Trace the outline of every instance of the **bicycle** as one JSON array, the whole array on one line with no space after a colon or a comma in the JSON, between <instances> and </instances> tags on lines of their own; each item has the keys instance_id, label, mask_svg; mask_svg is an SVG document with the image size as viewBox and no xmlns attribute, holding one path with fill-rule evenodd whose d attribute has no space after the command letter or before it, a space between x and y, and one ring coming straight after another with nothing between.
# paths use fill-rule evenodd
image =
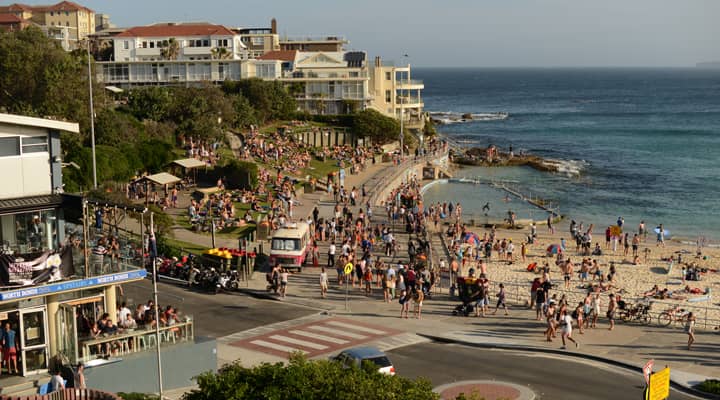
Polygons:
<instances>
[{"instance_id":1,"label":"bicycle","mask_svg":"<svg viewBox=\"0 0 720 400\"><path fill-rule=\"evenodd\" d=\"M689 311L681 308L679 306L675 306L664 311L658 316L658 325L664 326L668 326L672 323L683 325L687 323Z\"/></svg>"}]
</instances>

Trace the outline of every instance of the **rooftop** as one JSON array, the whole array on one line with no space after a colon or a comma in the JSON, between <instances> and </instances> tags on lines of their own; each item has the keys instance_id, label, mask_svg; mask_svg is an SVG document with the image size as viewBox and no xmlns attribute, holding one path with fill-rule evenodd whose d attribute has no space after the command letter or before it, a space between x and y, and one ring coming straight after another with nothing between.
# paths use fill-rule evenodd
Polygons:
<instances>
[{"instance_id":1,"label":"rooftop","mask_svg":"<svg viewBox=\"0 0 720 400\"><path fill-rule=\"evenodd\" d=\"M0 7L0 13L15 12L23 11L28 12L64 11L78 11L83 10L94 14L94 11L86 7L70 1L63 1L53 5L44 5L32 6L19 3L15 3L8 6L4 6Z\"/></svg>"},{"instance_id":2,"label":"rooftop","mask_svg":"<svg viewBox=\"0 0 720 400\"><path fill-rule=\"evenodd\" d=\"M116 36L119 37L160 37L183 36L199 36L222 35L234 35L234 32L224 26L205 23L162 23L153 25L133 27Z\"/></svg>"},{"instance_id":3,"label":"rooftop","mask_svg":"<svg viewBox=\"0 0 720 400\"><path fill-rule=\"evenodd\" d=\"M0 24L15 23L19 23L24 21L23 19L19 17L14 14L8 13L0 13Z\"/></svg>"},{"instance_id":4,"label":"rooftop","mask_svg":"<svg viewBox=\"0 0 720 400\"><path fill-rule=\"evenodd\" d=\"M9 114L0 113L0 123L31 126L44 128L55 129L68 132L79 133L79 124L77 123L54 120L50 119L31 117Z\"/></svg>"},{"instance_id":5,"label":"rooftop","mask_svg":"<svg viewBox=\"0 0 720 400\"><path fill-rule=\"evenodd\" d=\"M259 60L270 60L291 61L295 61L297 53L297 51L293 50L284 50L282 51L272 51L268 52L257 58Z\"/></svg>"}]
</instances>

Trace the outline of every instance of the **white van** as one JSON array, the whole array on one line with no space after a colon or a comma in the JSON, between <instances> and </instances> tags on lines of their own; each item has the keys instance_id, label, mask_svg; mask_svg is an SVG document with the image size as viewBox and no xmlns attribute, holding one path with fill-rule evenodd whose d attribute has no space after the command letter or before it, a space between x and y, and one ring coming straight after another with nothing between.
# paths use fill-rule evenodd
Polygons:
<instances>
[{"instance_id":1,"label":"white van","mask_svg":"<svg viewBox=\"0 0 720 400\"><path fill-rule=\"evenodd\" d=\"M279 229L274 232L271 239L270 258L270 265L273 266L279 264L284 268L289 269L295 269L300 273L307 257L311 250L310 229L309 224L302 222L289 224L284 227Z\"/></svg>"}]
</instances>

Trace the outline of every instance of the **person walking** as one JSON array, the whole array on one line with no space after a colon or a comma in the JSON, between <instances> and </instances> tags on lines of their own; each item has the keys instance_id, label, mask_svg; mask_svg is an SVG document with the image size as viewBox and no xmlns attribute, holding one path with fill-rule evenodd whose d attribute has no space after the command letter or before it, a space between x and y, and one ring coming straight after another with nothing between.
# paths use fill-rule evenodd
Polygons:
<instances>
[{"instance_id":1,"label":"person walking","mask_svg":"<svg viewBox=\"0 0 720 400\"><path fill-rule=\"evenodd\" d=\"M13 374L13 367L14 369L14 373L19 373L17 365L17 349L19 346L18 338L15 331L11 327L10 322L6 322L0 338L0 342L2 349L2 357L9 374Z\"/></svg>"},{"instance_id":2,"label":"person walking","mask_svg":"<svg viewBox=\"0 0 720 400\"><path fill-rule=\"evenodd\" d=\"M424 297L423 290L419 287L418 286L413 297L414 305L414 312L415 318L419 319L421 318L421 314Z\"/></svg>"},{"instance_id":3,"label":"person walking","mask_svg":"<svg viewBox=\"0 0 720 400\"><path fill-rule=\"evenodd\" d=\"M686 324L684 328L685 332L688 336L688 350L691 350L691 346L695 341L694 329L696 321L696 319L693 312L690 312L687 317Z\"/></svg>"},{"instance_id":4,"label":"person walking","mask_svg":"<svg viewBox=\"0 0 720 400\"><path fill-rule=\"evenodd\" d=\"M74 378L73 387L79 389L85 389L86 385L84 373L84 364L82 363L78 363L76 369L74 373Z\"/></svg>"},{"instance_id":5,"label":"person walking","mask_svg":"<svg viewBox=\"0 0 720 400\"><path fill-rule=\"evenodd\" d=\"M320 286L321 296L323 299L326 298L328 287L328 277L324 267L321 268L320 279Z\"/></svg>"},{"instance_id":6,"label":"person walking","mask_svg":"<svg viewBox=\"0 0 720 400\"><path fill-rule=\"evenodd\" d=\"M280 294L282 298L286 297L287 290L288 280L289 275L287 269L283 268L282 267L280 274Z\"/></svg>"},{"instance_id":7,"label":"person walking","mask_svg":"<svg viewBox=\"0 0 720 400\"><path fill-rule=\"evenodd\" d=\"M615 314L617 306L617 301L616 297L612 294L610 294L609 297L610 298L609 302L606 316L607 316L609 320L610 326L608 330L612 331L614 329L615 323Z\"/></svg>"},{"instance_id":8,"label":"person walking","mask_svg":"<svg viewBox=\"0 0 720 400\"><path fill-rule=\"evenodd\" d=\"M505 284L501 283L499 285L499 291L497 295L498 299L496 306L496 308L492 313L492 315L495 315L498 310L500 306L502 306L504 310L504 315L509 315L507 310L506 301L506 295L504 285Z\"/></svg>"},{"instance_id":9,"label":"person walking","mask_svg":"<svg viewBox=\"0 0 720 400\"><path fill-rule=\"evenodd\" d=\"M408 318L410 297L409 296L406 290L403 289L400 294L399 302L401 306L401 309L400 318Z\"/></svg>"},{"instance_id":10,"label":"person walking","mask_svg":"<svg viewBox=\"0 0 720 400\"><path fill-rule=\"evenodd\" d=\"M328 268L332 268L335 264L335 259L336 247L334 242L335 241L331 242L329 247L328 250L328 259L327 266Z\"/></svg>"},{"instance_id":11,"label":"person walking","mask_svg":"<svg viewBox=\"0 0 720 400\"><path fill-rule=\"evenodd\" d=\"M566 340L573 342L578 349L580 344L576 340L571 337L572 333L572 319L570 315L568 315L567 310L563 309L560 316L561 335L562 343L562 349L566 349Z\"/></svg>"}]
</instances>

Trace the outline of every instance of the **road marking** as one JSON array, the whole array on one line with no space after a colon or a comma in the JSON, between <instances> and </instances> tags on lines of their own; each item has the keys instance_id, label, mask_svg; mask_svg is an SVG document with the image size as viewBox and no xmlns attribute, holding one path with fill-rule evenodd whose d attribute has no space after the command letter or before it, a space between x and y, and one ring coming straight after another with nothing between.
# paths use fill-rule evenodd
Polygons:
<instances>
[{"instance_id":1,"label":"road marking","mask_svg":"<svg viewBox=\"0 0 720 400\"><path fill-rule=\"evenodd\" d=\"M354 330L359 331L365 332L377 335L381 335L386 334L386 332L370 328L345 323L338 321L328 321L324 323L327 324L341 327Z\"/></svg>"},{"instance_id":2,"label":"road marking","mask_svg":"<svg viewBox=\"0 0 720 400\"><path fill-rule=\"evenodd\" d=\"M311 348L318 350L324 350L329 347L323 345L311 342L301 340L293 338L280 335L274 335L269 338L276 340Z\"/></svg>"},{"instance_id":3,"label":"road marking","mask_svg":"<svg viewBox=\"0 0 720 400\"><path fill-rule=\"evenodd\" d=\"M339 344L344 344L348 343L348 341L323 335L316 333L308 332L300 330L290 330L289 333L301 336L303 336L327 342Z\"/></svg>"},{"instance_id":4,"label":"road marking","mask_svg":"<svg viewBox=\"0 0 720 400\"><path fill-rule=\"evenodd\" d=\"M288 352L294 352L299 351L305 354L309 353L306 351L282 345L261 340L255 340L250 342L251 343L260 346L269 348L275 350L283 351Z\"/></svg>"},{"instance_id":5,"label":"road marking","mask_svg":"<svg viewBox=\"0 0 720 400\"><path fill-rule=\"evenodd\" d=\"M366 339L369 337L354 333L346 332L326 326L315 325L313 326L309 326L305 328L311 330L324 332L339 336L347 337L355 339Z\"/></svg>"}]
</instances>

